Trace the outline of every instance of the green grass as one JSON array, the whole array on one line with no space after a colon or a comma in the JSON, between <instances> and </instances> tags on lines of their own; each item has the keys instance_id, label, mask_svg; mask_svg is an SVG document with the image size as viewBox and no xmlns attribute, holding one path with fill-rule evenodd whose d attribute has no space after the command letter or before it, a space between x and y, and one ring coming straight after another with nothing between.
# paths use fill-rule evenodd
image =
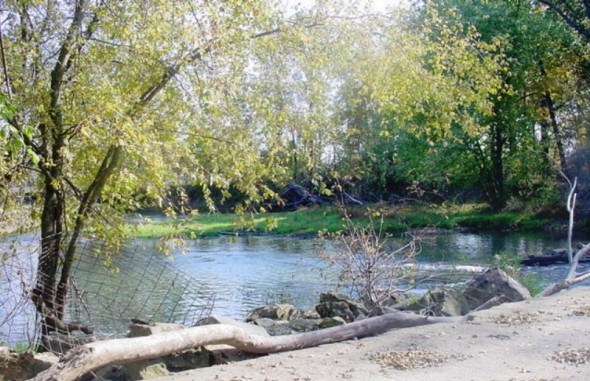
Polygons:
<instances>
[{"instance_id":1,"label":"green grass","mask_svg":"<svg viewBox=\"0 0 590 381\"><path fill-rule=\"evenodd\" d=\"M146 221L136 225L127 227L129 234L136 237L149 238L172 236L178 236L191 238L215 236L222 232L248 232L282 234L310 234L315 235L321 230L332 232L342 231L344 222L342 213L334 208L312 208L289 212L247 215L225 214L211 214L179 219L172 219L164 221Z\"/></svg>"},{"instance_id":2,"label":"green grass","mask_svg":"<svg viewBox=\"0 0 590 381\"><path fill-rule=\"evenodd\" d=\"M468 228L479 231L496 231L519 230L538 230L549 224L551 221L545 218L541 218L533 214L522 212L507 212L494 214L485 212L487 213L474 213L458 214L453 216L453 222L458 226Z\"/></svg>"},{"instance_id":3,"label":"green grass","mask_svg":"<svg viewBox=\"0 0 590 381\"><path fill-rule=\"evenodd\" d=\"M332 233L344 230L346 225L342 209L331 206L307 208L289 212L247 215L225 214L211 214L161 221L146 221L136 225L129 225L128 230L130 235L144 238L167 237L185 237L190 238L216 236L221 232L244 232L267 233L287 235L314 235L321 231ZM485 206L480 204L446 205L441 206L421 204L412 205L378 205L350 208L347 212L353 222L362 226L370 223L368 216L373 214L373 223L378 225L381 215L383 219L382 232L396 234L412 229L428 228L451 229L463 227L479 231L538 230L551 221L525 212L508 212L496 214L491 214Z\"/></svg>"}]
</instances>

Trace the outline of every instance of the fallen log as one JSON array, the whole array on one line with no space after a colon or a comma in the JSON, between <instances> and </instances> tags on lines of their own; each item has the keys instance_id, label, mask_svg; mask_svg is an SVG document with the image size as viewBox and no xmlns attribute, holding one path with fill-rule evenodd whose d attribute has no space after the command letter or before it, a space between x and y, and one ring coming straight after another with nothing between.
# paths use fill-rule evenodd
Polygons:
<instances>
[{"instance_id":1,"label":"fallen log","mask_svg":"<svg viewBox=\"0 0 590 381\"><path fill-rule=\"evenodd\" d=\"M143 337L115 339L90 343L70 350L54 366L34 377L33 381L73 381L92 371L109 365L156 358L206 345L223 344L230 345L246 353L265 354L300 349L379 334L394 328L404 328L442 322L459 322L465 317L430 317L401 312L396 312L366 319L341 326L294 335L265 337L251 334L236 326L224 324L193 327L177 331L166 332Z\"/></svg>"},{"instance_id":2,"label":"fallen log","mask_svg":"<svg viewBox=\"0 0 590 381\"><path fill-rule=\"evenodd\" d=\"M567 249L560 249L558 250L551 250L545 254L539 255L531 255L525 258L521 262L521 264L527 266L547 266L559 264L567 264L570 262ZM590 255L586 255L579 258L579 263L590 263Z\"/></svg>"}]
</instances>

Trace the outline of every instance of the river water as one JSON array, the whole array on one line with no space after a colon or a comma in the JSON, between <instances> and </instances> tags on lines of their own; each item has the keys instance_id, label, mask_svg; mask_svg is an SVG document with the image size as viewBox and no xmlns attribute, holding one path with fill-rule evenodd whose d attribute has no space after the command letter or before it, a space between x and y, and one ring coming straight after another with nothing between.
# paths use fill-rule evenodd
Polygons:
<instances>
[{"instance_id":1,"label":"river water","mask_svg":"<svg viewBox=\"0 0 590 381\"><path fill-rule=\"evenodd\" d=\"M172 321L190 324L201 315L213 314L242 319L251 309L274 302L288 302L303 310L312 309L322 291L344 291L336 269L319 256L319 252L333 250L333 242L311 239L247 236L223 236L218 238L187 240L172 248L167 258L157 249L161 244L159 240L137 239L129 242L120 255L112 257L110 265L106 267L103 256L88 253L104 253L104 247L89 248L77 268L78 276L76 287L78 294L87 296L84 303L69 311L70 320L85 320L84 312L92 316L94 324L104 325L103 334L111 330L124 332L130 318L154 321ZM417 266L422 273L442 275L436 278L436 282L443 280L461 281L470 278L469 272L492 264L497 253L513 253L523 256L543 253L547 250L566 246L565 237L557 235L512 233L492 234L467 234L453 233L421 238L418 247ZM32 269L36 266L35 252L37 243L35 237L27 236L10 243L3 243L0 250L13 253L0 262L0 341L11 343L25 341L35 323L31 321L32 308L24 302L22 286L33 283ZM566 275L567 265L524 269L536 273L548 284ZM117 322L109 325L102 324L115 315ZM18 266L11 266L15 261L19 262ZM432 283L421 286L429 287Z\"/></svg>"},{"instance_id":2,"label":"river water","mask_svg":"<svg viewBox=\"0 0 590 381\"><path fill-rule=\"evenodd\" d=\"M317 302L320 292L342 289L337 270L326 263L317 253L332 250L332 243L310 239L247 236L243 237L224 237L189 241L175 250L173 264L206 285L216 294L216 300L212 313L241 318L253 308L276 301L289 302L301 309L310 309ZM524 256L542 253L550 249L566 247L565 237L542 234L511 233L507 234L444 234L420 239L416 260L418 268L423 272L450 273L459 274L459 281L471 277L471 272L494 263L494 255L504 253L513 253ZM566 275L567 266L561 265L542 268L538 267L525 268L525 271L537 273L547 284ZM436 277L438 281L457 278Z\"/></svg>"}]
</instances>

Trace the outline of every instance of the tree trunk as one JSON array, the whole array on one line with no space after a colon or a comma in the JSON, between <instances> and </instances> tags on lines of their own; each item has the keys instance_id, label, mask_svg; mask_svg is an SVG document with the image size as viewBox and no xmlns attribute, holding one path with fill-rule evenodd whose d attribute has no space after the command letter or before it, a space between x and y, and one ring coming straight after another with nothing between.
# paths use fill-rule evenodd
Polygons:
<instances>
[{"instance_id":1,"label":"tree trunk","mask_svg":"<svg viewBox=\"0 0 590 381\"><path fill-rule=\"evenodd\" d=\"M46 179L45 196L41 220L41 251L39 257L39 262L37 272L37 292L47 306L52 309L55 295L55 288L54 281L58 268L59 253L63 236L63 225L64 211L63 198L59 191L53 188L50 183L52 179Z\"/></svg>"},{"instance_id":2,"label":"tree trunk","mask_svg":"<svg viewBox=\"0 0 590 381\"><path fill-rule=\"evenodd\" d=\"M544 97L544 102L548 112L549 118L549 122L551 126L552 131L559 159L559 164L560 168L563 173L567 174L567 162L566 158L565 151L562 140L556 113L556 108L552 97L550 93L547 91Z\"/></svg>"},{"instance_id":3,"label":"tree trunk","mask_svg":"<svg viewBox=\"0 0 590 381\"><path fill-rule=\"evenodd\" d=\"M75 225L66 250L64 256L61 272L61 276L58 285L56 294L57 316L60 320L64 318L66 299L69 288L69 284L71 268L75 257L78 241L84 227L85 221L93 206L99 198L105 186L111 175L117 170L123 159L124 151L122 146L111 146L107 152L100 167L95 176L93 181L85 193L79 207Z\"/></svg>"},{"instance_id":4,"label":"tree trunk","mask_svg":"<svg viewBox=\"0 0 590 381\"><path fill-rule=\"evenodd\" d=\"M34 381L73 381L93 370L112 364L121 364L134 361L156 358L206 345L226 344L248 353L264 354L305 348L378 334L393 328L404 328L442 322L461 322L465 317L429 317L400 312L388 314L363 320L337 327L294 335L265 337L251 334L236 326L223 324L193 327L177 331L161 333L143 337L109 340L87 344L71 350L54 365L34 378Z\"/></svg>"},{"instance_id":5,"label":"tree trunk","mask_svg":"<svg viewBox=\"0 0 590 381\"><path fill-rule=\"evenodd\" d=\"M491 178L489 179L492 189L490 189L490 203L493 210L498 211L502 210L507 205L504 176L504 170L503 153L505 140L503 134L502 128L498 124L502 121L497 121L492 124L492 140L490 149L491 167Z\"/></svg>"},{"instance_id":6,"label":"tree trunk","mask_svg":"<svg viewBox=\"0 0 590 381\"><path fill-rule=\"evenodd\" d=\"M55 281L59 267L60 253L64 236L65 212L66 206L63 192L56 179L61 177L61 156L52 155L58 159L54 168L44 173L45 189L44 201L41 218L41 248L36 276L36 286L33 292L32 299L42 319L41 326L43 336L55 329L54 320L45 313L49 311L53 312L58 308L55 298L56 294Z\"/></svg>"}]
</instances>

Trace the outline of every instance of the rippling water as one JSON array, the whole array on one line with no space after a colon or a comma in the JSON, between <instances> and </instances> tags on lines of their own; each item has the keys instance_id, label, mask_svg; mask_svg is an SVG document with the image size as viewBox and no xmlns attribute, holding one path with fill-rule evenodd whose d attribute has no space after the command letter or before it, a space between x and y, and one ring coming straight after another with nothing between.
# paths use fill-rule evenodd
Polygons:
<instances>
[{"instance_id":1,"label":"rippling water","mask_svg":"<svg viewBox=\"0 0 590 381\"><path fill-rule=\"evenodd\" d=\"M81 288L95 288L102 293L105 300L113 300L112 304L120 303L120 296L129 294L132 298L123 302L123 307L132 315L165 316L162 311L149 310L142 301L168 295L154 295L149 283L156 278L139 275L139 281L134 280L144 261L153 267L160 262L169 264L163 274L157 276L159 282L174 282L173 272L180 271L193 279L200 293L216 296L211 313L243 319L249 310L273 302L289 302L301 309L310 309L316 303L321 292L337 290L339 283L337 271L317 255L320 250L330 250L332 243L327 241L278 237L261 237L251 236L239 237L225 236L217 238L189 240L171 251L173 259L165 259L157 250L159 240L141 239L132 240L128 245L144 254L131 262L117 263L117 257L113 258L119 270L117 276L130 281L116 287L104 283L106 273L94 272L94 278L79 282ZM458 280L469 278L469 269L492 264L495 253L517 253L522 256L542 253L547 250L566 246L565 237L543 234L516 234L450 234L421 238L417 260L423 271L435 272L439 274L456 273L457 265L464 265ZM20 248L5 262L0 262L0 273L3 282L10 277L18 276L31 282L32 271L35 267L35 238L22 237ZM21 304L22 289L19 282L0 283L0 341L12 341L17 333L8 325L3 323L16 306L24 313L31 313L32 309ZM542 275L547 283L564 277L567 271L567 265L525 269ZM182 311L176 310L186 302L177 300L169 303L164 309L174 310L171 320L181 320ZM14 267L7 266L12 261L22 261L17 274ZM0 246L3 252L9 252L9 243ZM131 295L131 291L144 294ZM587 264L581 269L590 269ZM124 318L124 325L130 320Z\"/></svg>"}]
</instances>

